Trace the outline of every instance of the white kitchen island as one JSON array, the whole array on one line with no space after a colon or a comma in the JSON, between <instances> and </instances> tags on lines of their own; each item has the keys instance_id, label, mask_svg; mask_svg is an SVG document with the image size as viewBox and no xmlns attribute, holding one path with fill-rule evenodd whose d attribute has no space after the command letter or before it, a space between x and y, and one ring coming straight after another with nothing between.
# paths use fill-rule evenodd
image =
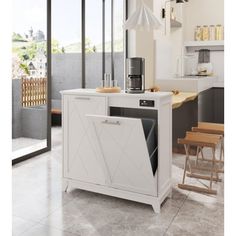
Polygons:
<instances>
[{"instance_id":1,"label":"white kitchen island","mask_svg":"<svg viewBox=\"0 0 236 236\"><path fill-rule=\"evenodd\" d=\"M160 206L167 196L171 196L172 189L171 180L172 150L172 98L171 93L167 92L137 94L117 93L98 93L90 89L76 89L72 90L62 91L62 115L63 137L63 180L64 190L71 188L76 188L140 202L152 205L155 212L160 212ZM154 124L156 137L155 141L157 146L155 153L150 154L150 143L154 140L149 140L144 132L144 128L142 123L143 119L146 119ZM156 166L152 165L157 162Z\"/></svg>"}]
</instances>

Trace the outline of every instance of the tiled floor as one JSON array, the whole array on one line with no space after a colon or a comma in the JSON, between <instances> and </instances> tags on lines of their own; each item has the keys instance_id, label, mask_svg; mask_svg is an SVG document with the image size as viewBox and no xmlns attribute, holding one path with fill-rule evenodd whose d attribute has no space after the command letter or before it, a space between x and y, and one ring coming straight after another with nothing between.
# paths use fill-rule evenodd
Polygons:
<instances>
[{"instance_id":1,"label":"tiled floor","mask_svg":"<svg viewBox=\"0 0 236 236\"><path fill-rule=\"evenodd\" d=\"M14 166L13 169L13 235L34 236L115 236L157 236L161 235L170 236L191 236L195 235L208 236L222 236L224 229L224 211L223 182L213 186L218 190L218 196L209 196L178 189L177 185L182 179L184 157L180 155L173 156L173 197L164 202L159 215L154 213L151 206L134 202L89 192L73 189L66 193L62 192L61 181L61 161L62 157L61 142L61 128L53 128L53 146L52 151ZM187 180L190 181L197 183L195 180Z\"/></svg>"}]
</instances>

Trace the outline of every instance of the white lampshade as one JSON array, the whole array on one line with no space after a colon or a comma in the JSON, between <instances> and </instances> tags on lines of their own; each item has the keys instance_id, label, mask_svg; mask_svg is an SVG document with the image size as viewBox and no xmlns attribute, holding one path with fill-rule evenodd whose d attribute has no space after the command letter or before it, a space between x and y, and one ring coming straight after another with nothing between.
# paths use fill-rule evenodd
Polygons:
<instances>
[{"instance_id":1,"label":"white lampshade","mask_svg":"<svg viewBox=\"0 0 236 236\"><path fill-rule=\"evenodd\" d=\"M151 30L160 28L161 24L162 25L160 21L145 4L144 4L142 0L140 5L134 13L128 18L124 24L124 29L129 30L133 29L137 30L141 29L142 30Z\"/></svg>"}]
</instances>

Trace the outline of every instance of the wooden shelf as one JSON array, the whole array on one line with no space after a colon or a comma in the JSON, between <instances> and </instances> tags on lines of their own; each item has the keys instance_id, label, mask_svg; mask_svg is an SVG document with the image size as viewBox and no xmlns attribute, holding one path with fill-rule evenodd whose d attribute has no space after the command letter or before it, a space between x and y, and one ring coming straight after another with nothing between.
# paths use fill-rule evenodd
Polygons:
<instances>
[{"instance_id":1,"label":"wooden shelf","mask_svg":"<svg viewBox=\"0 0 236 236\"><path fill-rule=\"evenodd\" d=\"M178 28L182 27L182 23L176 20L170 19L170 22L171 28Z\"/></svg>"}]
</instances>

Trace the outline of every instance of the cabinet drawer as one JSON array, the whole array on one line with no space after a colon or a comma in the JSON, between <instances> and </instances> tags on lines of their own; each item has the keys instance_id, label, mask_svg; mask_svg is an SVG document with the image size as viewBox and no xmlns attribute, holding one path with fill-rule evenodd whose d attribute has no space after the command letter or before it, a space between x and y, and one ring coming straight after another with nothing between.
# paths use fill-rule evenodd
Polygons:
<instances>
[{"instance_id":1,"label":"cabinet drawer","mask_svg":"<svg viewBox=\"0 0 236 236\"><path fill-rule=\"evenodd\" d=\"M92 96L76 95L64 95L64 99L68 101L73 101L73 100L78 102L79 103L87 103L97 101L95 102L103 103L105 107L105 104L106 98L101 96Z\"/></svg>"}]
</instances>

